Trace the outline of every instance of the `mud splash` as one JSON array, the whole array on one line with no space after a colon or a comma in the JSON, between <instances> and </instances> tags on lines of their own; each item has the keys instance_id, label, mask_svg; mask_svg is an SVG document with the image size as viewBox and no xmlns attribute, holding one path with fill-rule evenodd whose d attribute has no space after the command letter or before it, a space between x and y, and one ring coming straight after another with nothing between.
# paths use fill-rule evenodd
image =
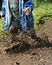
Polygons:
<instances>
[{"instance_id":1,"label":"mud splash","mask_svg":"<svg viewBox=\"0 0 52 65\"><path fill-rule=\"evenodd\" d=\"M34 39L33 39L25 33L19 32L15 37L14 35L11 39L11 35L6 35L8 36L1 38L0 36L0 43L1 41L0 46L0 50L3 51L1 54L0 52L0 65L25 65L23 64L28 65L52 65L52 29L51 31L52 27L52 18L48 19L46 19L43 26L39 28L40 29L36 31L36 33L37 37ZM5 51L2 50L5 49ZM6 53L3 53L5 52L6 50ZM3 44L5 45L2 45Z\"/></svg>"}]
</instances>

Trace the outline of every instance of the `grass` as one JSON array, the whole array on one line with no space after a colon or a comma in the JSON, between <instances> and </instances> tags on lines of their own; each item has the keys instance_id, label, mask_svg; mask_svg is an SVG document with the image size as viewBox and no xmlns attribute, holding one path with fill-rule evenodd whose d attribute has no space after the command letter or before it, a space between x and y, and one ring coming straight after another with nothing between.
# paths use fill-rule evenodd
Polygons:
<instances>
[{"instance_id":1,"label":"grass","mask_svg":"<svg viewBox=\"0 0 52 65\"><path fill-rule=\"evenodd\" d=\"M7 35L9 35L9 32L8 31L4 31L4 18L1 18L0 21L0 37L2 38L6 36Z\"/></svg>"},{"instance_id":2,"label":"grass","mask_svg":"<svg viewBox=\"0 0 52 65\"><path fill-rule=\"evenodd\" d=\"M0 20L0 32L3 31L4 19L2 17Z\"/></svg>"},{"instance_id":3,"label":"grass","mask_svg":"<svg viewBox=\"0 0 52 65\"><path fill-rule=\"evenodd\" d=\"M35 22L35 26L36 28L36 23L40 23L39 22L40 19L46 17L44 18L51 17L52 17L52 3L45 2L41 2L38 7L35 7L33 11L33 14Z\"/></svg>"}]
</instances>

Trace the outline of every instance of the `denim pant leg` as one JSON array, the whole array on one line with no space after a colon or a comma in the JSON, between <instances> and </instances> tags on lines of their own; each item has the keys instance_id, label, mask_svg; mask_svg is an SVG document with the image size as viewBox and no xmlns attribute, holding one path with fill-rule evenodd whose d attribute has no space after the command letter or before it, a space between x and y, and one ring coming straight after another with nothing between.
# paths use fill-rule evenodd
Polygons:
<instances>
[{"instance_id":1,"label":"denim pant leg","mask_svg":"<svg viewBox=\"0 0 52 65\"><path fill-rule=\"evenodd\" d=\"M9 23L7 19L9 19L5 17L4 20L4 30L8 30L9 28Z\"/></svg>"},{"instance_id":2,"label":"denim pant leg","mask_svg":"<svg viewBox=\"0 0 52 65\"><path fill-rule=\"evenodd\" d=\"M31 29L34 28L34 19L32 13L29 14L31 15L27 16L27 29Z\"/></svg>"}]
</instances>

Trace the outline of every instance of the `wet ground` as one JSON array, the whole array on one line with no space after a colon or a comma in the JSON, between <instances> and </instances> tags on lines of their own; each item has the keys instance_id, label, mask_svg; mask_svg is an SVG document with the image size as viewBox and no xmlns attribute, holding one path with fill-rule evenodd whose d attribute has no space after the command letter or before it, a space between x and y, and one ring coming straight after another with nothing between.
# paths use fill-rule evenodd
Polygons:
<instances>
[{"instance_id":1,"label":"wet ground","mask_svg":"<svg viewBox=\"0 0 52 65\"><path fill-rule=\"evenodd\" d=\"M31 39L31 37L27 37L29 36L23 33L20 33L16 35L16 39L14 40L13 38L14 41L11 42L11 35L9 35L5 33L7 35L3 37L0 37L0 65L52 65L52 18L48 18L50 19L46 19L45 18L44 23L41 23L40 21L39 29L37 30L36 31L37 38L34 40L35 39ZM6 48L10 48L12 49L7 49L7 50L6 52ZM14 45L15 43L15 47Z\"/></svg>"}]
</instances>

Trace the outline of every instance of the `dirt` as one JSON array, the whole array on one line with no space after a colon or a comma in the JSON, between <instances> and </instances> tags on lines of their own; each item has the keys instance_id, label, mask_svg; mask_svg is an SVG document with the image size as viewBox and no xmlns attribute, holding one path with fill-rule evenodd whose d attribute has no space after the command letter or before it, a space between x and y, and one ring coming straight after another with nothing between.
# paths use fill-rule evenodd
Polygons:
<instances>
[{"instance_id":1,"label":"dirt","mask_svg":"<svg viewBox=\"0 0 52 65\"><path fill-rule=\"evenodd\" d=\"M40 29L36 30L36 36L38 36L34 38L36 39L31 38L31 36L26 33L19 31L19 33L15 36L14 34L12 38L11 34L9 34L9 35L5 33L6 36L2 37L0 37L0 65L52 65L52 18L48 18L50 19L46 19L45 18L44 23L42 23L40 22L39 28Z\"/></svg>"}]
</instances>

